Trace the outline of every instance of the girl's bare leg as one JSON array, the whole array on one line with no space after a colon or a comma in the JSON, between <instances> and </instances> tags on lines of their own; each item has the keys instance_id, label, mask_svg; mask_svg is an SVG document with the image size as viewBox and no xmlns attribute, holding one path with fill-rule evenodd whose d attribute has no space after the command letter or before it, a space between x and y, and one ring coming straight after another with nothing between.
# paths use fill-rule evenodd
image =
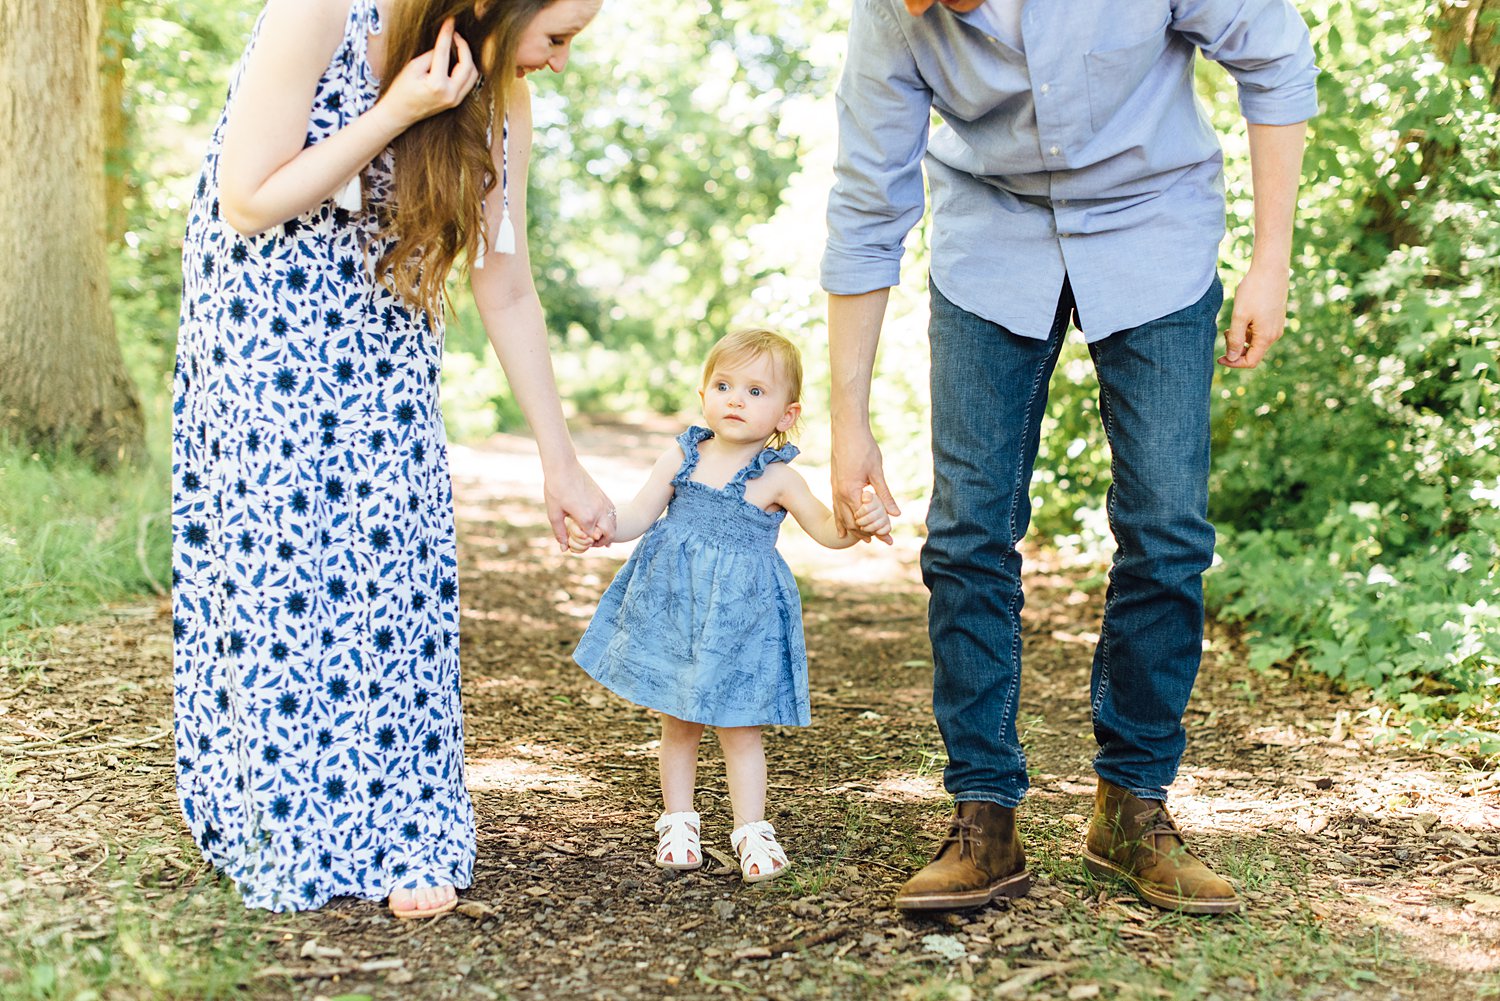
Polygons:
<instances>
[{"instance_id":1,"label":"girl's bare leg","mask_svg":"<svg viewBox=\"0 0 1500 1001\"><path fill-rule=\"evenodd\" d=\"M659 754L660 776L665 814L692 811L694 794L699 744L705 726L701 724L687 722L663 713L662 718L663 729Z\"/></svg>"},{"instance_id":2,"label":"girl's bare leg","mask_svg":"<svg viewBox=\"0 0 1500 1001\"><path fill-rule=\"evenodd\" d=\"M717 735L726 760L726 773L733 812L735 830L747 823L764 819L767 784L767 778L761 726L718 728Z\"/></svg>"}]
</instances>

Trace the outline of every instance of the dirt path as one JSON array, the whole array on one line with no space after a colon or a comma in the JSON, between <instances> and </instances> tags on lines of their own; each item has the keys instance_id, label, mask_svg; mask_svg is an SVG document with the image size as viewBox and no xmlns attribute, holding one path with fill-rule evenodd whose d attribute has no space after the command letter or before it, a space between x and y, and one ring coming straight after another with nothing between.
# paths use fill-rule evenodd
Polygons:
<instances>
[{"instance_id":1,"label":"dirt path","mask_svg":"<svg viewBox=\"0 0 1500 1001\"><path fill-rule=\"evenodd\" d=\"M571 664L569 653L623 552L574 560L557 555L544 527L531 443L501 438L482 449L455 449L461 540L468 776L479 816L479 864L459 914L422 925L396 925L378 906L343 900L316 914L248 914L202 863L180 824L173 792L168 611L158 604L126 608L57 632L43 653L0 674L0 998L70 997L87 988L104 997L493 998L1363 998L1500 997L1500 780L1395 741L1377 741L1376 712L1242 667L1231 637L1215 635L1189 716L1190 745L1173 806L1202 854L1237 881L1251 904L1244 918L1205 920L1162 915L1086 877L1075 860L1093 790L1086 684L1102 589L1093 570L1030 569L1022 726L1035 775L1021 822L1038 884L1027 899L945 919L902 920L886 903L945 827L941 745L930 715L930 664L914 537L895 548L828 554L787 529L783 549L805 586L815 725L769 735L773 820L798 866L791 877L749 889L724 865L678 876L650 865L651 823L658 809L650 715L602 691ZM612 493L629 495L663 439L659 429L599 428L579 436L591 468ZM706 845L727 855L730 818L721 762L711 741L700 773Z\"/></svg>"}]
</instances>

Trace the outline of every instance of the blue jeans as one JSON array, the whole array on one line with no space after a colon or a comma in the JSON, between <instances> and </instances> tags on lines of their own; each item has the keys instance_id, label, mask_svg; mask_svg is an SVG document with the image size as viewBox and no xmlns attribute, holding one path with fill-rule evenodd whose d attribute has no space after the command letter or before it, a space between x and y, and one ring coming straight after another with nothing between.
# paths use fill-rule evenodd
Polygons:
<instances>
[{"instance_id":1,"label":"blue jeans","mask_svg":"<svg viewBox=\"0 0 1500 1001\"><path fill-rule=\"evenodd\" d=\"M1100 384L1099 406L1112 457L1106 512L1117 545L1090 682L1097 774L1143 799L1165 799L1186 742L1181 719L1200 664L1204 609L1200 576L1213 559L1214 532L1206 517L1209 464L1209 403L1221 286L1217 279L1200 301L1175 313L1097 341L1089 346ZM1049 382L1074 308L1070 286L1064 283L1050 335L1044 340L1022 337L955 306L933 285L930 330L934 485L921 568L930 593L929 626L934 658L934 712L948 752L945 785L958 801L981 800L1015 807L1028 790L1026 760L1016 730L1021 658L1021 559L1016 547L1028 528L1031 511L1028 488L1037 454Z\"/></svg>"}]
</instances>

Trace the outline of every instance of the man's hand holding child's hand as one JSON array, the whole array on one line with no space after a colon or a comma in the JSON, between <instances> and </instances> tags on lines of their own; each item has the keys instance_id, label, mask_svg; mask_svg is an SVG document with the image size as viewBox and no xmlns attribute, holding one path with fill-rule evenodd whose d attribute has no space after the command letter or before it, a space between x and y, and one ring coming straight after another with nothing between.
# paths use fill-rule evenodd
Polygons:
<instances>
[{"instance_id":1,"label":"man's hand holding child's hand","mask_svg":"<svg viewBox=\"0 0 1500 1001\"><path fill-rule=\"evenodd\" d=\"M855 524L860 532L879 539L888 545L893 544L890 518L883 503L878 500L873 490L867 487L862 496L862 504L856 516Z\"/></svg>"}]
</instances>

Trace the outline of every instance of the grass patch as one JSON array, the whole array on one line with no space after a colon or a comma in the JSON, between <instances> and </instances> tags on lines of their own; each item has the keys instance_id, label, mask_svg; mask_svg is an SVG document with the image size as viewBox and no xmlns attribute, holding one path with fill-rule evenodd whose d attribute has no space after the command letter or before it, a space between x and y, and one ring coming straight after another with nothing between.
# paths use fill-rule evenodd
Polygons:
<instances>
[{"instance_id":1,"label":"grass patch","mask_svg":"<svg viewBox=\"0 0 1500 1001\"><path fill-rule=\"evenodd\" d=\"M102 605L144 594L162 593L170 584L169 477L164 442L154 450L148 467L103 475L74 455L47 457L5 442L0 444L0 594L0 657L20 657L38 640L29 634L35 629L90 614Z\"/></svg>"},{"instance_id":2,"label":"grass patch","mask_svg":"<svg viewBox=\"0 0 1500 1001\"><path fill-rule=\"evenodd\" d=\"M269 996L281 991L254 976L267 962L264 916L246 910L229 882L212 877L191 886L167 889L152 886L153 877L143 875L138 855L120 866L109 862L98 874L101 893L83 898L45 871L11 865L11 880L0 889L0 997L21 1001L116 999L123 1001L210 1001L216 998Z\"/></svg>"}]
</instances>

